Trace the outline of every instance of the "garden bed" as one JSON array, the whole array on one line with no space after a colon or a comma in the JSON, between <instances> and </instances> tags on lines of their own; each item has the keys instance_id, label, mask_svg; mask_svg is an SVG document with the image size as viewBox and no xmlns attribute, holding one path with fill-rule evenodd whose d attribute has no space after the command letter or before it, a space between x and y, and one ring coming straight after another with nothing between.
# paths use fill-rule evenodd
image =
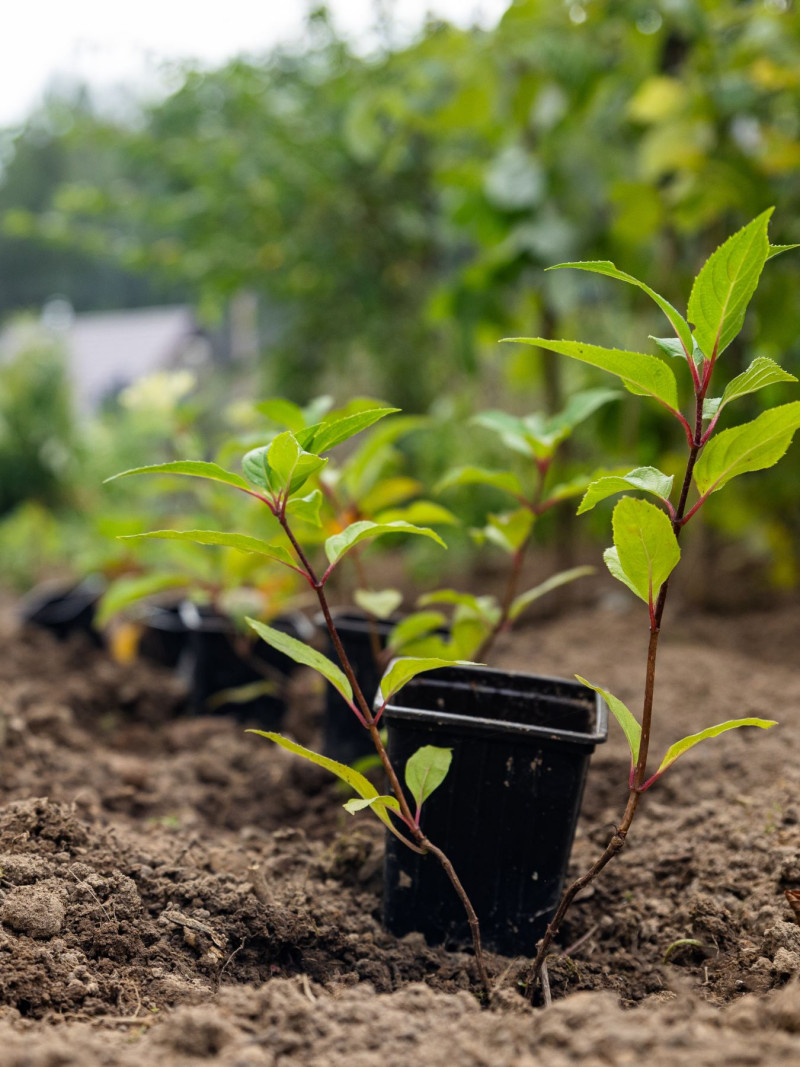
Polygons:
<instances>
[{"instance_id":1,"label":"garden bed","mask_svg":"<svg viewBox=\"0 0 800 1067\"><path fill-rule=\"evenodd\" d=\"M180 684L158 668L117 665L80 642L64 645L6 623L0 675L0 1034L6 1067L109 1064L332 1065L487 1064L675 1064L797 1064L800 1054L800 937L783 892L800 886L800 675L795 667L800 610L789 606L769 614L684 619L671 612L660 658L655 752L682 735L730 717L761 716L781 721L772 732L734 731L689 754L647 796L627 849L574 908L560 939L574 950L549 965L555 1005L546 1011L528 1009L518 990L525 962L488 957L498 987L490 1011L478 1007L471 956L427 947L418 935L397 941L380 927L382 834L367 816L349 817L329 777L224 719L186 717ZM576 670L637 707L647 634L641 611L617 612L610 604L508 637L499 649L499 666L569 676ZM613 724L610 739L594 756L573 858L576 874L597 854L624 805L628 750ZM314 677L295 682L287 731L304 744L315 743L322 700Z\"/></svg>"}]
</instances>

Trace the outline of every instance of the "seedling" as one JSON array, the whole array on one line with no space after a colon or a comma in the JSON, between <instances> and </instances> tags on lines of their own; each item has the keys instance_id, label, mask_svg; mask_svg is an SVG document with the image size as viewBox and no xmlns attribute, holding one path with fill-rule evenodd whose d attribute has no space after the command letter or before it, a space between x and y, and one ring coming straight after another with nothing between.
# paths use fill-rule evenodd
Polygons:
<instances>
[{"instance_id":1,"label":"seedling","mask_svg":"<svg viewBox=\"0 0 800 1067\"><path fill-rule=\"evenodd\" d=\"M478 545L488 544L503 551L510 563L503 597L480 596L452 589L437 590L418 599L421 612L402 620L389 640L390 647L413 641L409 648L448 657L487 660L496 640L537 600L559 587L594 572L594 567L582 566L570 568L523 592L519 590L524 562L531 547L535 525L544 514L565 501L581 496L600 473L579 475L566 481L552 478L558 450L580 424L602 406L621 395L618 390L594 389L576 393L561 412L548 416L536 412L520 418L501 411L488 411L475 416L473 423L495 433L521 467L519 474L508 463L501 469L465 465L451 470L439 482L435 490L440 494L458 487L481 485L503 493L514 506L489 516L483 529L471 531ZM434 631L446 624L446 617L438 610L441 605L453 609L449 637L435 636Z\"/></svg>"},{"instance_id":2,"label":"seedling","mask_svg":"<svg viewBox=\"0 0 800 1067\"><path fill-rule=\"evenodd\" d=\"M301 495L312 478L319 476L328 461L325 452L380 421L395 409L383 407L331 416L312 426L281 432L267 445L252 449L242 460L243 477L212 462L180 461L130 469L115 477L139 474L172 474L203 478L237 489L265 506L268 520L266 537L205 530L152 530L147 536L222 546L265 557L302 576L316 596L339 660L339 665L297 639L250 618L249 624L262 639L300 664L314 668L333 685L370 736L392 791L384 796L359 771L306 749L274 732L252 731L330 771L349 785L358 796L345 805L350 812L368 808L406 846L418 852L432 854L441 865L465 909L473 940L477 968L483 988L488 991L488 978L482 954L478 920L473 907L447 855L420 829L420 811L425 801L444 779L449 765L450 751L430 746L420 749L405 765L405 781L413 800L410 804L378 730L383 711L389 699L417 674L451 663L435 657L397 659L383 677L378 707L373 709L358 682L334 623L325 588L343 559L358 546L386 535L423 536L446 548L437 532L401 519L380 522L360 519L324 539L325 564L317 568L296 534L295 521L319 528L322 493L318 488Z\"/></svg>"},{"instance_id":3,"label":"seedling","mask_svg":"<svg viewBox=\"0 0 800 1067\"><path fill-rule=\"evenodd\" d=\"M626 495L615 506L612 520L614 545L603 554L609 572L647 605L650 633L641 721L615 696L595 683L584 682L603 696L626 736L631 757L627 805L618 826L605 849L588 871L568 887L538 948L528 985L532 998L554 938L573 900L623 848L642 797L680 756L704 740L743 726L770 728L776 722L757 718L734 719L703 729L672 744L654 772L648 766L653 715L657 652L670 576L681 559L679 540L683 527L697 515L711 495L742 474L772 467L785 454L800 423L800 401L769 408L752 421L717 432L719 421L730 404L765 387L798 380L772 360L760 355L715 398L709 393L718 360L742 329L745 314L767 260L797 245L771 245L768 238L769 209L734 235L712 254L695 279L689 299L686 319L653 289L606 261L559 264L559 268L572 268L602 274L641 288L667 316L675 337L653 339L662 353L680 360L690 377L693 394L689 418L681 412L676 378L669 364L655 355L604 348L579 342L536 338L510 338L569 357L616 375L630 392L654 399L679 423L689 452L677 501L673 502L673 479L654 467L640 467L622 476L603 477L588 487L577 513L586 512L611 495L633 491L645 492L654 502ZM690 503L693 486L697 497Z\"/></svg>"}]
</instances>

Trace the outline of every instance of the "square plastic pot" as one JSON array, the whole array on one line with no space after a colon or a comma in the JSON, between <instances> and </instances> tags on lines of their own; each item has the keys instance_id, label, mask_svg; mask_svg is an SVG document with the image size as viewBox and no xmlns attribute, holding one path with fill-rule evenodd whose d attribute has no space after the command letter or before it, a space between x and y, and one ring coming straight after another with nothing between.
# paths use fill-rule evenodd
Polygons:
<instances>
[{"instance_id":1,"label":"square plastic pot","mask_svg":"<svg viewBox=\"0 0 800 1067\"><path fill-rule=\"evenodd\" d=\"M44 583L31 590L20 602L19 615L24 623L48 630L59 640L65 640L74 633L84 633L98 648L103 646L102 635L93 627L97 604L105 588L105 582L98 576L90 576L79 583Z\"/></svg>"},{"instance_id":2,"label":"square plastic pot","mask_svg":"<svg viewBox=\"0 0 800 1067\"><path fill-rule=\"evenodd\" d=\"M607 710L595 692L573 681L478 668L454 666L418 676L385 709L383 724L387 727L389 757L401 773L408 758L424 745L452 748L452 762L447 778L423 805L421 829L448 855L478 914L486 948L507 955L532 954L559 902L575 832L590 756L607 735ZM385 926L395 935L421 931L430 942L465 947L471 940L463 908L435 858L418 855L387 833L385 868Z\"/></svg>"},{"instance_id":3,"label":"square plastic pot","mask_svg":"<svg viewBox=\"0 0 800 1067\"><path fill-rule=\"evenodd\" d=\"M279 729L286 712L286 684L295 667L294 661L262 641L236 631L232 620L225 615L187 601L180 606L180 617L190 634L189 654L181 660L187 667L192 701L196 714L212 714L231 715L243 721L256 722L264 729ZM308 639L309 631L313 634L312 624L302 615L287 615L271 620L270 625L299 639ZM255 693L252 699L243 699L241 691L235 699L225 700L226 692L250 686L257 688L267 682L272 691Z\"/></svg>"}]
</instances>

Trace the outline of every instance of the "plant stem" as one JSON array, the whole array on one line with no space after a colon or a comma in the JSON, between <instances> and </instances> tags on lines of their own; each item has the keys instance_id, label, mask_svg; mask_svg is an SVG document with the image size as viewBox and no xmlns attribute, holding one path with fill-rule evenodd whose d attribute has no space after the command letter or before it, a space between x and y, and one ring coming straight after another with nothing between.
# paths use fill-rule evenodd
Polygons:
<instances>
[{"instance_id":1,"label":"plant stem","mask_svg":"<svg viewBox=\"0 0 800 1067\"><path fill-rule=\"evenodd\" d=\"M451 883L465 910L472 937L475 959L480 982L484 992L488 995L491 988L483 956L478 917L469 898L449 859L441 849L430 841L418 826L410 808L404 791L381 738L377 722L359 683L333 620L324 587L293 534L283 513L278 513L278 518L307 574L308 579L315 591L333 644L343 670L351 686L355 700L359 708L394 795L398 802L402 819L415 840L418 850L435 856Z\"/></svg>"},{"instance_id":2,"label":"plant stem","mask_svg":"<svg viewBox=\"0 0 800 1067\"><path fill-rule=\"evenodd\" d=\"M651 620L647 659L639 752L632 778L625 810L619 824L602 854L583 875L571 884L564 893L555 914L538 946L528 983L529 996L532 1002L551 947L566 914L577 894L594 880L613 857L624 848L627 836L636 814L645 779L651 732L658 643L669 584L667 579L662 585L655 606L651 610ZM691 444L678 504L671 518L675 538L679 538L692 480L693 471L704 443L702 439L702 410L703 400L708 384L707 379L696 392L695 432Z\"/></svg>"}]
</instances>

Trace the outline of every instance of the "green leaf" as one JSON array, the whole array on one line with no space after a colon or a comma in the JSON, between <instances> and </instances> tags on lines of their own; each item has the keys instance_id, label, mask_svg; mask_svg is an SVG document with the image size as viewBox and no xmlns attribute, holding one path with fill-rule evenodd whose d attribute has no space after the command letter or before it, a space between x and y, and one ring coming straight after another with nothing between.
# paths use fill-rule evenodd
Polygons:
<instances>
[{"instance_id":1,"label":"green leaf","mask_svg":"<svg viewBox=\"0 0 800 1067\"><path fill-rule=\"evenodd\" d=\"M523 494L523 487L518 477L510 471L495 471L474 466L464 466L450 471L434 486L434 492L439 493L451 488L477 484L486 485L519 496ZM525 454L531 454L529 449Z\"/></svg>"},{"instance_id":2,"label":"green leaf","mask_svg":"<svg viewBox=\"0 0 800 1067\"><path fill-rule=\"evenodd\" d=\"M396 653L402 651L404 647L424 636L442 627L446 622L446 617L443 613L435 611L420 611L412 614L403 619L392 629L387 642L388 647Z\"/></svg>"},{"instance_id":3,"label":"green leaf","mask_svg":"<svg viewBox=\"0 0 800 1067\"><path fill-rule=\"evenodd\" d=\"M130 605L164 590L185 587L192 581L187 576L170 572L157 572L133 577L121 577L110 584L100 599L95 616L95 624L99 627L105 626L111 618Z\"/></svg>"},{"instance_id":4,"label":"green leaf","mask_svg":"<svg viewBox=\"0 0 800 1067\"><path fill-rule=\"evenodd\" d=\"M584 262L569 262L556 265L547 269L552 270L569 268L599 273L627 283L641 289L655 302L664 313L688 353L692 351L691 333L688 323L671 304L648 286L631 275L619 270L611 261L586 261Z\"/></svg>"},{"instance_id":5,"label":"green leaf","mask_svg":"<svg viewBox=\"0 0 800 1067\"><path fill-rule=\"evenodd\" d=\"M137 534L120 536L119 540L132 541L141 541L149 539L172 540L232 548L245 553L257 553L289 566L296 566L294 559L286 549L263 540L247 535L209 530L158 530Z\"/></svg>"},{"instance_id":6,"label":"green leaf","mask_svg":"<svg viewBox=\"0 0 800 1067\"><path fill-rule=\"evenodd\" d=\"M298 405L284 398L274 398L255 404L255 410L277 424L285 427L295 433L305 428L306 422L303 411Z\"/></svg>"},{"instance_id":7,"label":"green leaf","mask_svg":"<svg viewBox=\"0 0 800 1067\"><path fill-rule=\"evenodd\" d=\"M329 659L321 653L295 638L256 620L247 617L246 621L255 632L268 644L289 657L295 662L312 668L322 674L341 695L348 704L352 705L353 693L350 683L343 671Z\"/></svg>"},{"instance_id":8,"label":"green leaf","mask_svg":"<svg viewBox=\"0 0 800 1067\"><path fill-rule=\"evenodd\" d=\"M695 467L694 478L698 489L703 496L720 489L733 478L742 474L768 468L777 463L786 452L800 424L800 402L794 402L765 411L751 422L723 431L710 439Z\"/></svg>"},{"instance_id":9,"label":"green leaf","mask_svg":"<svg viewBox=\"0 0 800 1067\"><path fill-rule=\"evenodd\" d=\"M663 500L668 500L672 490L673 478L652 467L639 467L621 476L606 476L590 484L579 506L577 514L582 514L594 508L599 502L616 493L628 491L632 488L650 493Z\"/></svg>"},{"instance_id":10,"label":"green leaf","mask_svg":"<svg viewBox=\"0 0 800 1067\"><path fill-rule=\"evenodd\" d=\"M453 666L453 661L448 659L434 658L403 657L394 660L382 678L380 684L380 693L385 703L409 681L421 673L447 666Z\"/></svg>"},{"instance_id":11,"label":"green leaf","mask_svg":"<svg viewBox=\"0 0 800 1067\"><path fill-rule=\"evenodd\" d=\"M617 399L622 395L618 391L600 388L579 391L572 395L562 411L550 417L546 421L547 432L561 440L568 436L576 427L601 407L613 400Z\"/></svg>"},{"instance_id":12,"label":"green leaf","mask_svg":"<svg viewBox=\"0 0 800 1067\"><path fill-rule=\"evenodd\" d=\"M511 621L515 620L534 602L553 590L584 576L595 573L595 568L591 566L578 566L555 575L526 592L519 595L512 601L508 616Z\"/></svg>"},{"instance_id":13,"label":"green leaf","mask_svg":"<svg viewBox=\"0 0 800 1067\"><path fill-rule=\"evenodd\" d=\"M630 587L646 603L654 604L662 586L680 559L680 549L669 518L660 508L639 498L623 497L615 507L612 519L614 542L618 555L619 565L626 576Z\"/></svg>"},{"instance_id":14,"label":"green leaf","mask_svg":"<svg viewBox=\"0 0 800 1067\"><path fill-rule=\"evenodd\" d=\"M690 296L687 311L688 319L695 325L694 333L700 347L709 356L722 353L741 330L747 307L757 287L760 276L769 253L768 226L773 209L770 208L732 236L711 255L695 279Z\"/></svg>"},{"instance_id":15,"label":"green leaf","mask_svg":"<svg viewBox=\"0 0 800 1067\"><path fill-rule=\"evenodd\" d=\"M703 419L711 419L729 402L774 384L788 382L797 382L797 378L786 371L770 358L761 356L753 360L747 369L729 382L720 398L709 398L704 401L703 412Z\"/></svg>"},{"instance_id":16,"label":"green leaf","mask_svg":"<svg viewBox=\"0 0 800 1067\"><path fill-rule=\"evenodd\" d=\"M357 544L387 534L397 533L419 535L430 538L443 547L447 547L444 541L433 530L404 522L378 523L364 520L352 524L343 531L328 538L325 543L325 551L330 564L334 565L351 549Z\"/></svg>"},{"instance_id":17,"label":"green leaf","mask_svg":"<svg viewBox=\"0 0 800 1067\"><path fill-rule=\"evenodd\" d=\"M418 494L421 488L421 483L415 479L406 476L382 477L379 482L368 492L361 497L359 506L362 513L366 516L373 516L380 511L397 505Z\"/></svg>"},{"instance_id":18,"label":"green leaf","mask_svg":"<svg viewBox=\"0 0 800 1067\"><path fill-rule=\"evenodd\" d=\"M320 490L316 489L304 497L291 497L287 503L286 510L287 514L315 526L321 526L320 513L323 498Z\"/></svg>"},{"instance_id":19,"label":"green leaf","mask_svg":"<svg viewBox=\"0 0 800 1067\"><path fill-rule=\"evenodd\" d=\"M800 244L790 244L776 245L770 244L768 249L767 260L769 260L787 251L800 248Z\"/></svg>"},{"instance_id":20,"label":"green leaf","mask_svg":"<svg viewBox=\"0 0 800 1067\"><path fill-rule=\"evenodd\" d=\"M471 422L490 430L498 435L506 446L522 455L529 457L535 453L530 438L529 432L522 420L503 411L487 411L472 417Z\"/></svg>"},{"instance_id":21,"label":"green leaf","mask_svg":"<svg viewBox=\"0 0 800 1067\"><path fill-rule=\"evenodd\" d=\"M385 619L392 615L400 606L403 600L403 593L395 589L388 589L377 591L362 589L356 589L353 594L354 601L359 608L378 619Z\"/></svg>"},{"instance_id":22,"label":"green leaf","mask_svg":"<svg viewBox=\"0 0 800 1067\"><path fill-rule=\"evenodd\" d=\"M429 745L421 748L408 759L405 770L405 781L418 807L421 807L424 802L446 778L452 759L452 749L435 747Z\"/></svg>"},{"instance_id":23,"label":"green leaf","mask_svg":"<svg viewBox=\"0 0 800 1067\"><path fill-rule=\"evenodd\" d=\"M418 603L422 606L439 603L452 605L466 610L476 616L483 618L494 623L496 616L494 610L496 603L495 597L489 596L481 596L452 589L440 589L424 595L419 598Z\"/></svg>"},{"instance_id":24,"label":"green leaf","mask_svg":"<svg viewBox=\"0 0 800 1067\"><path fill-rule=\"evenodd\" d=\"M285 749L329 771L348 784L364 800L374 802L370 805L377 815L392 831L394 827L387 813L385 803L373 803L382 799L375 787L364 775L352 768L310 750L276 733L253 729L245 731L264 737Z\"/></svg>"},{"instance_id":25,"label":"green leaf","mask_svg":"<svg viewBox=\"0 0 800 1067\"><path fill-rule=\"evenodd\" d=\"M685 362L686 360L686 354L682 342L676 338L660 338L650 335L650 337L663 352L673 358L678 358ZM693 362L698 369L701 368L705 357L695 338L692 337L691 351Z\"/></svg>"},{"instance_id":26,"label":"green leaf","mask_svg":"<svg viewBox=\"0 0 800 1067\"><path fill-rule=\"evenodd\" d=\"M327 460L302 450L293 434L288 431L279 435L268 445L253 449L246 454L242 461L242 467L246 476L251 483L268 492L277 493L285 489L292 493L300 489L310 476L326 464Z\"/></svg>"},{"instance_id":27,"label":"green leaf","mask_svg":"<svg viewBox=\"0 0 800 1067\"><path fill-rule=\"evenodd\" d=\"M304 442L304 448L318 454L327 451L373 425L388 415L398 412L398 408L384 406L358 412L339 418L335 418L323 422L311 437L310 441Z\"/></svg>"},{"instance_id":28,"label":"green leaf","mask_svg":"<svg viewBox=\"0 0 800 1067\"><path fill-rule=\"evenodd\" d=\"M192 476L227 484L250 493L252 489L244 479L214 463L202 461L188 461L184 460L133 468L114 475L106 479L104 484L119 478L140 474L154 474L161 473Z\"/></svg>"},{"instance_id":29,"label":"green leaf","mask_svg":"<svg viewBox=\"0 0 800 1067\"><path fill-rule=\"evenodd\" d=\"M632 766L636 766L639 756L639 751L641 740L641 726L627 707L622 701L607 690L592 683L580 676L576 675L578 681L601 695L622 729L629 746Z\"/></svg>"},{"instance_id":30,"label":"green leaf","mask_svg":"<svg viewBox=\"0 0 800 1067\"><path fill-rule=\"evenodd\" d=\"M619 553L615 547L609 547L603 551L603 559L608 569L612 576L626 586L638 597L639 593L636 587L627 576L623 570L619 558Z\"/></svg>"},{"instance_id":31,"label":"green leaf","mask_svg":"<svg viewBox=\"0 0 800 1067\"><path fill-rule=\"evenodd\" d=\"M570 357L618 376L629 391L637 395L650 395L672 411L676 411L678 404L677 383L671 368L656 356L608 348L572 341L555 341L539 338L517 338L504 338L504 340L532 345Z\"/></svg>"},{"instance_id":32,"label":"green leaf","mask_svg":"<svg viewBox=\"0 0 800 1067\"><path fill-rule=\"evenodd\" d=\"M744 718L724 722L683 738L668 749L655 775L660 775L673 763L688 750L703 740L717 736L729 730L745 726L752 726L767 729L777 724L777 721L758 718Z\"/></svg>"},{"instance_id":33,"label":"green leaf","mask_svg":"<svg viewBox=\"0 0 800 1067\"><path fill-rule=\"evenodd\" d=\"M508 553L514 554L529 538L536 518L528 508L522 508L511 512L504 513L497 515L489 515L487 525L482 533L486 540Z\"/></svg>"},{"instance_id":34,"label":"green leaf","mask_svg":"<svg viewBox=\"0 0 800 1067\"><path fill-rule=\"evenodd\" d=\"M399 508L393 508L382 511L375 516L375 521L381 524L391 522L404 521L416 525L428 524L451 525L458 525L459 520L450 510L435 502L426 500L418 500L405 507Z\"/></svg>"},{"instance_id":35,"label":"green leaf","mask_svg":"<svg viewBox=\"0 0 800 1067\"><path fill-rule=\"evenodd\" d=\"M354 798L346 802L343 806L346 811L351 814L355 814L367 808L374 808L377 806L388 808L395 812L400 813L400 804L395 797L390 795L380 795L372 798Z\"/></svg>"},{"instance_id":36,"label":"green leaf","mask_svg":"<svg viewBox=\"0 0 800 1067\"><path fill-rule=\"evenodd\" d=\"M274 438L268 447L266 457L266 464L268 469L275 476L269 479L275 488L280 488L290 483L301 454L302 450L294 434L289 431L285 431Z\"/></svg>"}]
</instances>

